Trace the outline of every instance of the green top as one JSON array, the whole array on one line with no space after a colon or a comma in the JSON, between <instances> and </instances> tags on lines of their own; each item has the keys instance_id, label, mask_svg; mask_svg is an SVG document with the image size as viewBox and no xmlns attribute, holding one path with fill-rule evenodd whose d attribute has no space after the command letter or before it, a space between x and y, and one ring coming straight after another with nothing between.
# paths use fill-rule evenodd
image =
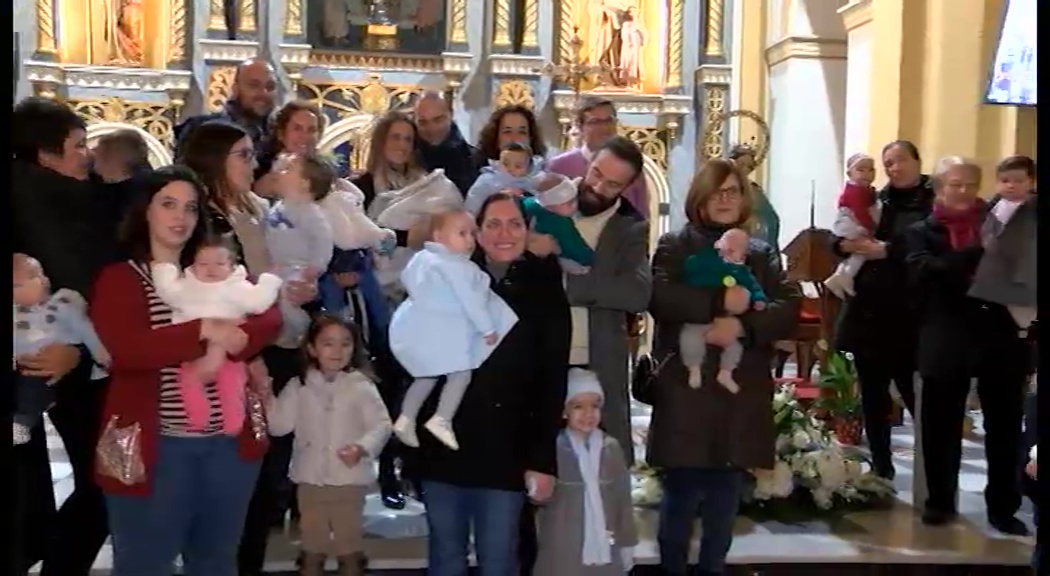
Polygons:
<instances>
[{"instance_id":1,"label":"green top","mask_svg":"<svg viewBox=\"0 0 1050 576\"><path fill-rule=\"evenodd\" d=\"M687 285L695 287L712 288L739 285L751 292L751 302L767 301L767 297L749 267L745 264L738 264L725 261L714 247L708 247L688 257L685 262L684 269L685 281Z\"/></svg>"},{"instance_id":2,"label":"green top","mask_svg":"<svg viewBox=\"0 0 1050 576\"><path fill-rule=\"evenodd\" d=\"M560 256L584 266L593 266L594 258L594 252L580 234L572 218L553 213L541 206L535 197L528 197L523 200L523 204L526 216L533 220L533 228L535 232L552 236L557 242L560 249Z\"/></svg>"},{"instance_id":3,"label":"green top","mask_svg":"<svg viewBox=\"0 0 1050 576\"><path fill-rule=\"evenodd\" d=\"M754 182L751 182L753 198L753 213L755 225L751 236L761 239L771 245L776 253L780 253L779 241L780 227L780 218L761 186Z\"/></svg>"}]
</instances>

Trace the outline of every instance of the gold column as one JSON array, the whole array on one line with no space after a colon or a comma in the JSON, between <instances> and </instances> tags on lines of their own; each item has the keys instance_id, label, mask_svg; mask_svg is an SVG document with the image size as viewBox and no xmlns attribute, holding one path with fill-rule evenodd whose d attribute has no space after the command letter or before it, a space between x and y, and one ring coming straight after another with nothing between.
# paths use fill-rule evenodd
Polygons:
<instances>
[{"instance_id":1,"label":"gold column","mask_svg":"<svg viewBox=\"0 0 1050 576\"><path fill-rule=\"evenodd\" d=\"M492 44L495 52L509 52L512 44L510 27L511 25L511 0L496 0L494 7L494 24Z\"/></svg>"},{"instance_id":2,"label":"gold column","mask_svg":"<svg viewBox=\"0 0 1050 576\"><path fill-rule=\"evenodd\" d=\"M302 18L302 6L303 0L288 0L286 7L286 14L284 32L284 36L301 36L303 33Z\"/></svg>"},{"instance_id":3,"label":"gold column","mask_svg":"<svg viewBox=\"0 0 1050 576\"><path fill-rule=\"evenodd\" d=\"M685 0L671 0L670 4L667 48L666 89L679 89L682 85L682 66L684 8Z\"/></svg>"},{"instance_id":4,"label":"gold column","mask_svg":"<svg viewBox=\"0 0 1050 576\"><path fill-rule=\"evenodd\" d=\"M723 24L724 0L707 0L706 37L704 53L707 58L719 58L724 57L723 36Z\"/></svg>"},{"instance_id":5,"label":"gold column","mask_svg":"<svg viewBox=\"0 0 1050 576\"><path fill-rule=\"evenodd\" d=\"M57 47L55 39L54 10L54 5L53 0L37 0L36 5L37 32L38 36L37 41L37 58L45 59L57 59Z\"/></svg>"},{"instance_id":6,"label":"gold column","mask_svg":"<svg viewBox=\"0 0 1050 576\"><path fill-rule=\"evenodd\" d=\"M239 31L251 33L256 31L256 19L255 0L240 0L240 4Z\"/></svg>"},{"instance_id":7,"label":"gold column","mask_svg":"<svg viewBox=\"0 0 1050 576\"><path fill-rule=\"evenodd\" d=\"M539 20L538 9L538 0L525 0L522 45L523 49L538 49L538 24Z\"/></svg>"},{"instance_id":8,"label":"gold column","mask_svg":"<svg viewBox=\"0 0 1050 576\"><path fill-rule=\"evenodd\" d=\"M209 19L208 30L225 30L225 23L223 11L223 0L209 0Z\"/></svg>"},{"instance_id":9,"label":"gold column","mask_svg":"<svg viewBox=\"0 0 1050 576\"><path fill-rule=\"evenodd\" d=\"M467 45L466 22L466 0L451 0L449 3L449 10L448 43L452 45Z\"/></svg>"},{"instance_id":10,"label":"gold column","mask_svg":"<svg viewBox=\"0 0 1050 576\"><path fill-rule=\"evenodd\" d=\"M170 4L169 23L168 21L170 32L166 62L170 65L180 64L186 59L187 36L188 26L186 4L186 0L172 0Z\"/></svg>"}]
</instances>

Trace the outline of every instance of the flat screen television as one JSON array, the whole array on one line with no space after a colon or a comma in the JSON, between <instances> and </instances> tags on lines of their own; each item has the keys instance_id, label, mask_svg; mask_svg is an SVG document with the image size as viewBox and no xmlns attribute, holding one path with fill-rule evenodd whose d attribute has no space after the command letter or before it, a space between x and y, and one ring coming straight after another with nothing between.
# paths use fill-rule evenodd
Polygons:
<instances>
[{"instance_id":1,"label":"flat screen television","mask_svg":"<svg viewBox=\"0 0 1050 576\"><path fill-rule=\"evenodd\" d=\"M1037 106L1037 47L1036 34L1037 12L1037 0L1008 0L985 96L986 102L990 104L1029 106Z\"/></svg>"}]
</instances>

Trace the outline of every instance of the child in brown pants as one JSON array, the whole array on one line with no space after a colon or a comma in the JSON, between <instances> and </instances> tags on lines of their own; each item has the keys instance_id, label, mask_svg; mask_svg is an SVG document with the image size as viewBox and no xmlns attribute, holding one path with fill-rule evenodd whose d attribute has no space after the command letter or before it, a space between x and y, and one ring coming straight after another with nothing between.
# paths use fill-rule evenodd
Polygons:
<instances>
[{"instance_id":1,"label":"child in brown pants","mask_svg":"<svg viewBox=\"0 0 1050 576\"><path fill-rule=\"evenodd\" d=\"M367 488L375 481L372 460L380 454L391 432L391 420L374 383L361 371L366 357L357 327L333 316L319 316L312 321L305 338L308 366L303 377L291 380L278 397L266 401L270 433L277 437L295 432L290 477L297 484L303 557L301 576L322 576L327 556L336 556L340 576L364 576L364 566L362 515Z\"/></svg>"}]
</instances>

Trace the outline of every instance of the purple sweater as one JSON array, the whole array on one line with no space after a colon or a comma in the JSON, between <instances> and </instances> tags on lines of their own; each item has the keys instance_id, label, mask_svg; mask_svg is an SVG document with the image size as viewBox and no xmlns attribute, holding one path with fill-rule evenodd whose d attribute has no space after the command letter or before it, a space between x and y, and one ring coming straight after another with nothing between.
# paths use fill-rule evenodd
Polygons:
<instances>
[{"instance_id":1,"label":"purple sweater","mask_svg":"<svg viewBox=\"0 0 1050 576\"><path fill-rule=\"evenodd\" d=\"M582 177L586 174L589 162L581 150L577 148L560 154L548 160L545 167L548 172L560 174L569 178ZM640 176L622 194L644 218L649 219L649 204L644 175Z\"/></svg>"}]
</instances>

